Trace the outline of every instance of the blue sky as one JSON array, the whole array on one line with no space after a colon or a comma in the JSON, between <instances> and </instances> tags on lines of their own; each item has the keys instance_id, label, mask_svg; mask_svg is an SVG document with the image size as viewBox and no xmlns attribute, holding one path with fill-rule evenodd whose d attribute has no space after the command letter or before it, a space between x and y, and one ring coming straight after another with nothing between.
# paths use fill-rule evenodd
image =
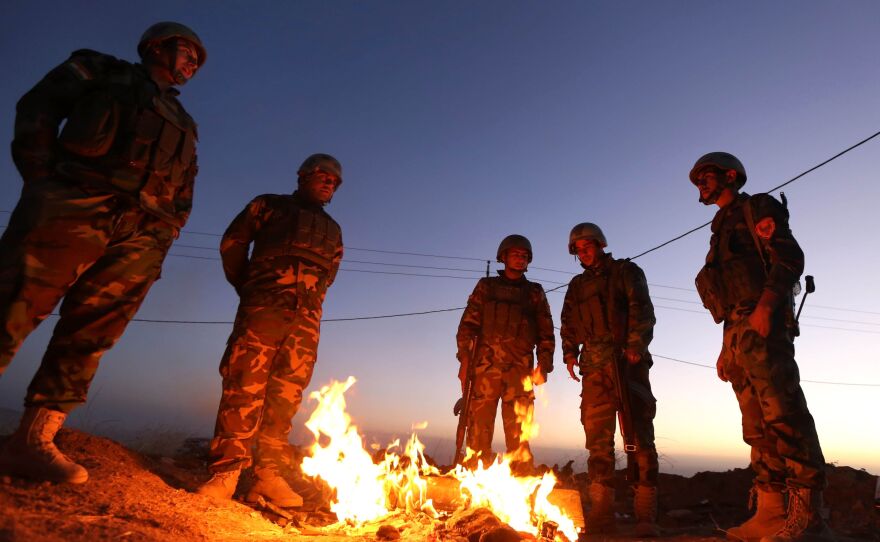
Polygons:
<instances>
[{"instance_id":1,"label":"blue sky","mask_svg":"<svg viewBox=\"0 0 880 542\"><path fill-rule=\"evenodd\" d=\"M297 165L311 152L330 152L342 161L346 180L328 210L340 223L348 250L337 282L327 295L326 319L462 307L481 271L507 233L528 235L536 252L530 276L550 289L580 270L565 248L570 227L585 220L601 224L615 257L633 256L710 219L715 210L701 206L686 174L698 155L722 149L739 155L748 170L747 192L768 190L880 129L880 70L876 58L880 5L872 1L676 2L146 2L6 2L0 26L0 61L7 71L0 92L0 122L11 141L15 100L76 48L91 48L134 61L136 40L150 23L171 18L192 26L207 45L209 61L182 93L181 100L200 124L199 171L193 215L138 317L152 319L231 321L238 302L217 261L186 257L216 258L219 238L187 232L221 233L235 214L256 194L292 192ZM807 273L815 275L818 291L808 299L797 349L802 379L879 384L880 302L876 169L879 141L873 141L787 187L794 233L807 254ZM348 400L354 420L364 428L406 432L412 422L429 421L425 434L452 435L455 421L450 412L457 393L454 336L460 313L450 312L405 318L325 323L313 388L352 375L359 379ZM217 367L231 326L134 323L103 361L87 407L74 416L82 424L182 428L208 435L221 389ZM658 446L673 471L692 456L713 459L718 467L747 463L734 395L709 369L658 358L651 374L658 403ZM637 260L647 274L659 318L652 350L655 354L714 366L722 332L702 310L692 285L709 243L706 229ZM855 421L880 408L876 387L803 384L828 460L880 472L880 424ZM557 351L557 370L544 390L546 405L538 406L539 445L581 448L584 439L578 412L578 386L568 379ZM29 339L0 383L0 407L17 409L55 323L51 318ZM0 155L0 211L14 208L21 182L8 154ZM365 251L354 248L457 256L470 259L426 258ZM457 276L448 278L367 273L363 270ZM563 295L549 293L557 326ZM389 264L458 268L464 271L393 267Z\"/></svg>"}]
</instances>

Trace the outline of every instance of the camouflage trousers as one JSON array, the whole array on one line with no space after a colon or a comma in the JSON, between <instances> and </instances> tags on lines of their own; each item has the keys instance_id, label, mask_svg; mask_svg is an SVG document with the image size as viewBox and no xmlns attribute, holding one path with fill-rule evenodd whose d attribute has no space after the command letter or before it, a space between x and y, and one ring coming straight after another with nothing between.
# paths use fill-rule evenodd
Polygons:
<instances>
[{"instance_id":1,"label":"camouflage trousers","mask_svg":"<svg viewBox=\"0 0 880 542\"><path fill-rule=\"evenodd\" d=\"M158 279L165 256L176 235L176 229L144 211L130 198L104 192L93 192L63 180L46 180L26 185L0 242L0 376L4 372L27 336L48 316L62 298L60 316L40 366L27 391L25 407L42 407L68 412L86 401L89 386L95 374L102 354L115 344L138 309L153 283Z\"/></svg>"},{"instance_id":2,"label":"camouflage trousers","mask_svg":"<svg viewBox=\"0 0 880 542\"><path fill-rule=\"evenodd\" d=\"M494 363L488 364L484 363L477 366L474 377L470 417L467 435L467 446L476 452L485 464L494 461L492 447L495 422L499 399L501 403L501 415L505 439L506 452L515 454L514 463L530 466L534 463L528 441L522 439L522 424L518 418L517 411L524 413L533 409L534 401L534 390L526 390L522 380L531 375L531 368L526 364L508 364Z\"/></svg>"},{"instance_id":3,"label":"camouflage trousers","mask_svg":"<svg viewBox=\"0 0 880 542\"><path fill-rule=\"evenodd\" d=\"M234 327L220 366L220 373L223 379L223 389L210 451L210 471L221 472L245 467L252 462L259 467L280 470L288 463L285 455L293 419L302 401L303 391L309 384L314 368L320 334L321 310L289 310L270 307L239 307Z\"/></svg>"},{"instance_id":4,"label":"camouflage trousers","mask_svg":"<svg viewBox=\"0 0 880 542\"><path fill-rule=\"evenodd\" d=\"M608 344L581 351L580 368L582 379L581 406L581 418L586 438L586 448L589 453L587 465L589 482L614 487L615 457L614 438L619 404L614 383L615 348ZM646 359L628 366L628 384L632 409L632 418L637 448L635 456L638 468L638 485L656 486L659 468L658 458L655 446L653 420L656 414L656 401L652 393L649 378L650 354L645 354Z\"/></svg>"},{"instance_id":5,"label":"camouflage trousers","mask_svg":"<svg viewBox=\"0 0 880 542\"><path fill-rule=\"evenodd\" d=\"M723 344L720 361L736 395L742 415L743 440L751 446L751 466L755 473L755 484L765 489L787 486L816 489L823 489L826 483L824 458L813 419L810 413L801 387L798 367L794 357L794 345L782 321L775 321L766 340L750 328L747 318L725 326Z\"/></svg>"}]
</instances>

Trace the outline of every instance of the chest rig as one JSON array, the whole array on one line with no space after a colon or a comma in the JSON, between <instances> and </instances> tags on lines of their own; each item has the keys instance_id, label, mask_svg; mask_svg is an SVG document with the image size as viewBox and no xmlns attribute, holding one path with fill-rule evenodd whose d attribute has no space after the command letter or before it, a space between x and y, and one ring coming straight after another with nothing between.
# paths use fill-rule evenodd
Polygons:
<instances>
[{"instance_id":1,"label":"chest rig","mask_svg":"<svg viewBox=\"0 0 880 542\"><path fill-rule=\"evenodd\" d=\"M500 278L493 278L488 281L489 286L486 299L482 308L482 317L481 332L486 340L517 339L524 339L533 345L536 336L536 313L531 301L529 282L523 280L518 285L507 282Z\"/></svg>"},{"instance_id":2,"label":"chest rig","mask_svg":"<svg viewBox=\"0 0 880 542\"><path fill-rule=\"evenodd\" d=\"M584 342L610 342L621 334L627 320L627 302L619 282L620 271L615 269L617 265L612 261L607 267L597 272L589 272L580 276L572 292L574 296L572 322L579 338Z\"/></svg>"},{"instance_id":3,"label":"chest rig","mask_svg":"<svg viewBox=\"0 0 880 542\"><path fill-rule=\"evenodd\" d=\"M697 277L697 287L704 304L710 311L717 322L727 319L735 308L740 307L747 308L754 305L760 297L766 280L767 273L766 262L758 248L746 216L750 211L751 199L744 199L738 204L722 214L716 229L714 226L705 265Z\"/></svg>"},{"instance_id":4,"label":"chest rig","mask_svg":"<svg viewBox=\"0 0 880 542\"><path fill-rule=\"evenodd\" d=\"M145 72L124 61L104 57L93 61L101 63L102 71L97 77L87 82L87 90L74 106L58 138L61 150L57 168L59 172L68 176L107 182L119 190L129 193L142 193L148 200L170 200L185 183L193 181L186 174L194 160L197 137L196 124L175 98L172 91L161 93ZM169 209L156 209L173 214L173 206L168 202Z\"/></svg>"},{"instance_id":5,"label":"chest rig","mask_svg":"<svg viewBox=\"0 0 880 542\"><path fill-rule=\"evenodd\" d=\"M293 196L286 196L272 201L271 220L266 221L255 238L253 252L251 260L255 262L281 256L291 256L305 260L327 273L331 271L333 260L341 246L341 228L324 211L303 207Z\"/></svg>"}]
</instances>

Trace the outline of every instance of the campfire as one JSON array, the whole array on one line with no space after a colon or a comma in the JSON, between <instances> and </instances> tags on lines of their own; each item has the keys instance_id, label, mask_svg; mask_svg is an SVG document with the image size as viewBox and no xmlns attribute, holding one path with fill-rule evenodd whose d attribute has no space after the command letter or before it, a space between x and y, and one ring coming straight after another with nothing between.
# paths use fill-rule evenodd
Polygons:
<instances>
[{"instance_id":1,"label":"campfire","mask_svg":"<svg viewBox=\"0 0 880 542\"><path fill-rule=\"evenodd\" d=\"M344 394L356 382L352 376L344 382L334 382L311 394L310 398L318 403L306 425L316 438L308 456L303 458L302 470L305 475L321 479L335 491L329 507L339 521L321 530L361 535L377 531L384 525L398 525L412 532L414 528L430 539L429 534L463 522L462 518L484 509L517 531L529 534L540 540L573 541L577 539L576 519L581 527L583 522L577 491L554 489L557 481L551 471L539 476L514 476L510 465L517 458L505 456L488 465L481 462L471 471L458 464L445 473L427 461L422 444L414 431L404 447L397 440L389 446L381 460L374 461L346 410ZM536 430L531 411L518 414L525 434L534 435Z\"/></svg>"}]
</instances>

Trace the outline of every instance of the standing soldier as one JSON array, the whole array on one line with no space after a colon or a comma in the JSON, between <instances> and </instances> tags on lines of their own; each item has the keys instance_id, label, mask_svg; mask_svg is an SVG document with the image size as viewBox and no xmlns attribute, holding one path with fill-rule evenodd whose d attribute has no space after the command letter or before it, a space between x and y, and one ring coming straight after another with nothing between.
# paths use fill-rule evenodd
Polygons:
<instances>
[{"instance_id":1,"label":"standing soldier","mask_svg":"<svg viewBox=\"0 0 880 542\"><path fill-rule=\"evenodd\" d=\"M306 159L298 170L298 190L291 195L259 195L233 220L223 236L220 247L226 277L240 296L240 303L233 330L220 365L223 387L210 454L211 478L197 490L201 494L228 500L234 494L241 469L253 462L256 480L247 497L250 502L262 497L283 508L302 506L302 499L281 476L292 419L301 403L303 390L309 384L316 360L324 296L335 278L343 253L341 228L323 209L342 182L342 167L335 158L326 154L314 154Z\"/></svg>"},{"instance_id":2,"label":"standing soldier","mask_svg":"<svg viewBox=\"0 0 880 542\"><path fill-rule=\"evenodd\" d=\"M499 399L507 453L512 454L511 465L514 472L528 474L534 470L533 459L527 438L523 433L523 422L531 417L534 404L533 385L542 385L552 370L555 339L551 312L542 286L525 278L528 265L532 260L532 248L528 239L520 235L510 235L502 240L497 252L497 261L505 264L498 277L480 279L469 298L457 332L458 357L460 364L459 378L465 391L469 365L474 363L471 403L469 417L467 445L485 463L493 462L492 442ZM537 367L533 364L537 348Z\"/></svg>"},{"instance_id":3,"label":"standing soldier","mask_svg":"<svg viewBox=\"0 0 880 542\"><path fill-rule=\"evenodd\" d=\"M19 427L0 452L0 470L13 475L57 482L85 483L88 471L62 454L52 442L69 412L86 401L88 388L103 353L117 341L159 274L165 255L190 214L196 172L196 124L177 99L177 87L189 81L206 59L205 49L194 31L179 23L165 22L148 27L137 47L143 64L134 64L90 50L81 49L47 75L18 101L12 154L24 182L22 194L0 242L0 375L8 365L24 340L61 300L60 317L40 366L27 391L24 414Z\"/></svg>"},{"instance_id":4,"label":"standing soldier","mask_svg":"<svg viewBox=\"0 0 880 542\"><path fill-rule=\"evenodd\" d=\"M574 370L576 364L582 377L581 420L585 431L588 456L589 495L592 505L586 522L588 530L593 534L611 531L615 528L613 511L615 458L614 451L615 415L619 409L629 409L636 446L635 460L637 464L638 479L633 488L637 536L658 536L656 525L658 458L654 442L653 419L656 413L656 401L651 391L649 370L653 362L648 350L656 320L644 273L637 265L625 259L616 259L604 252L607 242L602 230L593 223L580 223L571 230L569 241L569 253L577 256L585 272L574 277L569 284L563 305L561 334L563 354L569 374L576 381L580 381ZM619 377L629 391L630 405L620 405L615 383ZM625 371L618 370L620 357L626 357Z\"/></svg>"},{"instance_id":5,"label":"standing soldier","mask_svg":"<svg viewBox=\"0 0 880 542\"><path fill-rule=\"evenodd\" d=\"M711 313L716 323L724 323L724 336L722 350L717 363L717 372L720 379L731 383L742 413L743 439L751 448L751 465L755 475L753 491L757 496L757 511L752 518L728 532L737 539L800 540L808 536L825 536L828 530L820 514L823 490L826 484L825 464L814 422L799 383L799 372L794 356L793 339L797 332L793 312L792 290L803 270L804 256L789 227L787 209L769 194L750 195L739 192L747 179L743 164L733 155L723 152L713 152L700 157L690 172L690 180L699 190L701 203L720 207L711 225L712 235L705 265L696 278L696 285L704 305ZM788 506L786 511L783 494L788 489Z\"/></svg>"}]
</instances>

